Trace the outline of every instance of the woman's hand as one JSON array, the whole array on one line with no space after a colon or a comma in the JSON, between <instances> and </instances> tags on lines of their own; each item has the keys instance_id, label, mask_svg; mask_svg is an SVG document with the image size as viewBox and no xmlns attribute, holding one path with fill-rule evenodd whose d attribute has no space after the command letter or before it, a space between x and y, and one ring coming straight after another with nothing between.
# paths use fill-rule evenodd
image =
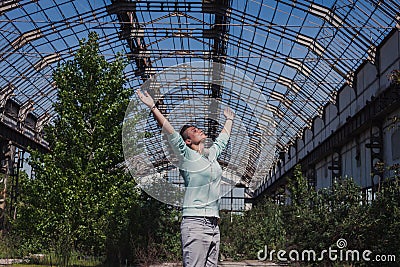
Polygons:
<instances>
[{"instance_id":1,"label":"woman's hand","mask_svg":"<svg viewBox=\"0 0 400 267\"><path fill-rule=\"evenodd\" d=\"M172 126L169 122L159 110L155 106L155 104L153 98L149 95L147 91L146 92L145 90L143 94L140 89L137 89L137 94L139 98L144 104L150 108L156 120L160 127L162 127L165 132L171 134L175 132L174 128Z\"/></svg>"},{"instance_id":2,"label":"woman's hand","mask_svg":"<svg viewBox=\"0 0 400 267\"><path fill-rule=\"evenodd\" d=\"M230 135L233 123L233 120L235 116L234 112L228 107L227 106L224 110L224 116L226 117L226 121L225 122L224 127L221 132L222 133L228 133L226 134Z\"/></svg>"},{"instance_id":3,"label":"woman's hand","mask_svg":"<svg viewBox=\"0 0 400 267\"><path fill-rule=\"evenodd\" d=\"M144 104L150 108L152 108L154 105L155 104L153 99L152 98L148 93L149 92L145 91L144 92L143 94L139 88L137 91L137 94L139 98Z\"/></svg>"},{"instance_id":4,"label":"woman's hand","mask_svg":"<svg viewBox=\"0 0 400 267\"><path fill-rule=\"evenodd\" d=\"M228 107L227 106L224 110L224 116L225 116L227 120L233 120L235 116L234 112Z\"/></svg>"}]
</instances>

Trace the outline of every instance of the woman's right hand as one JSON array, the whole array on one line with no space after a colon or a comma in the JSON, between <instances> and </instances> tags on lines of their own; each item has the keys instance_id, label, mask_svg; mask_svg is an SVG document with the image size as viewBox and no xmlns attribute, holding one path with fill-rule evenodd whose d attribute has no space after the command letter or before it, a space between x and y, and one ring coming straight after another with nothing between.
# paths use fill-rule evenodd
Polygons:
<instances>
[{"instance_id":1,"label":"woman's right hand","mask_svg":"<svg viewBox=\"0 0 400 267\"><path fill-rule=\"evenodd\" d=\"M155 104L153 99L152 98L148 93L149 92L145 91L144 92L143 94L139 88L137 91L137 94L139 98L144 104L150 108L152 108L154 105Z\"/></svg>"},{"instance_id":2,"label":"woman's right hand","mask_svg":"<svg viewBox=\"0 0 400 267\"><path fill-rule=\"evenodd\" d=\"M157 108L153 108L155 104L153 98L149 95L147 91L144 91L144 93L139 89L138 88L137 93L137 94L139 98L144 104L150 108L151 108L151 111L155 118L159 126L163 128L163 129L166 133L171 134L175 132L175 131L171 124Z\"/></svg>"}]
</instances>

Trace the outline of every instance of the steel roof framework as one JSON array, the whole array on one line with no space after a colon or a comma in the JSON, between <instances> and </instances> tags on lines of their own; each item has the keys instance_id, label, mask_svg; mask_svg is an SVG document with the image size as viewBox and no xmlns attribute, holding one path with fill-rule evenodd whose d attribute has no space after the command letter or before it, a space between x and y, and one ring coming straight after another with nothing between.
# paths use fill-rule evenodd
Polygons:
<instances>
[{"instance_id":1,"label":"steel roof framework","mask_svg":"<svg viewBox=\"0 0 400 267\"><path fill-rule=\"evenodd\" d=\"M57 89L52 80L52 73L59 62L71 59L79 44L79 40L87 37L89 31L95 31L99 33L101 51L110 60L118 52L122 52L131 60L126 72L129 87L136 89L157 72L178 64L202 60L208 60L228 65L245 73L262 91L274 116L277 127L279 141L275 152L285 150L288 144L301 134L304 127L309 127L313 118L321 113L323 105L334 101L337 90L345 83L352 85L354 71L364 60L375 61L375 48L393 28L399 28L399 17L400 3L394 0L383 1L367 0L346 1L310 0L291 1L287 0L238 0L168 1L92 0L88 1L70 0L0 1L0 108L3 113L7 114L6 103L11 101L19 106L19 112L14 117L22 122L29 115L35 117L40 125L48 118L54 116L52 104L56 99ZM232 107L249 126L250 133L258 133L257 122L251 119L254 114L244 105L234 98L227 89L203 84L191 92L176 91L159 104L167 111L184 99L192 97L198 93L221 99ZM212 134L219 128L205 120L197 122ZM148 127L150 131L159 131L154 123ZM251 166L248 166L247 177L251 178ZM257 138L253 138L253 146L257 146Z\"/></svg>"}]
</instances>

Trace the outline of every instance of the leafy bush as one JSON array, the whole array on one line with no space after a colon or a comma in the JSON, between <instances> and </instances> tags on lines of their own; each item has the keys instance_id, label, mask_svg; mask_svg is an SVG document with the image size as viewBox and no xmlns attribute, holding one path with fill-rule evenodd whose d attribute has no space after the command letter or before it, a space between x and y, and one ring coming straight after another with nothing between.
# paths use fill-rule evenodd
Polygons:
<instances>
[{"instance_id":1,"label":"leafy bush","mask_svg":"<svg viewBox=\"0 0 400 267\"><path fill-rule=\"evenodd\" d=\"M336 179L331 187L316 191L308 185L307 178L302 175L301 166L296 166L293 177L290 178L287 188L287 205L278 204L267 198L260 202L251 210L246 212L241 216L234 216L232 221L224 220L221 225L222 235L221 254L234 259L257 259L256 253L261 250L267 245L269 252L273 249L281 249L287 252L294 250L301 251L313 249L318 257L323 249L337 249L337 241L342 238L347 241L346 249L362 251L369 250L373 252L371 258L378 254L383 255L395 255L398 260L400 256L400 196L399 165L389 167L391 174L382 184L375 200L369 203L362 198L361 189L351 178L347 177ZM311 264L333 266L347 263L330 261L326 256L323 261L311 262L298 262L304 264ZM357 262L358 265L366 265L366 262ZM346 264L354 264L353 261Z\"/></svg>"},{"instance_id":2,"label":"leafy bush","mask_svg":"<svg viewBox=\"0 0 400 267\"><path fill-rule=\"evenodd\" d=\"M129 228L130 245L135 263L145 266L156 263L167 261L180 261L181 254L180 233L179 212L177 209L162 203L149 196L145 193L143 193L140 201L133 206L129 215L130 221Z\"/></svg>"},{"instance_id":3,"label":"leafy bush","mask_svg":"<svg viewBox=\"0 0 400 267\"><path fill-rule=\"evenodd\" d=\"M274 249L284 246L286 231L284 227L284 223L281 211L279 206L267 199L262 203L261 203L250 210L243 213L243 215L233 215L231 219L227 216L222 217L221 224L221 253L224 257L231 258L235 260L248 259L256 259L258 251L268 245L269 248Z\"/></svg>"}]
</instances>

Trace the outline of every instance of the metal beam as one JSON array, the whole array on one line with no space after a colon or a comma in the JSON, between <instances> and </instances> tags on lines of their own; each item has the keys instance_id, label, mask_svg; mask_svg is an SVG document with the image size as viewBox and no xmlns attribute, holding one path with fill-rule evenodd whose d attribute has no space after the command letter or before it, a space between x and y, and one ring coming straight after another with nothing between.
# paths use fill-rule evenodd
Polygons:
<instances>
[{"instance_id":1,"label":"metal beam","mask_svg":"<svg viewBox=\"0 0 400 267\"><path fill-rule=\"evenodd\" d=\"M46 153L50 151L48 144L41 139L40 140L35 140L34 136L30 137L26 136L28 135L26 134L32 132L28 129L25 128L27 127L22 126L23 133L15 128L8 125L3 121L0 121L0 138L7 140L9 140L14 144L19 147L23 148L24 150L28 150L28 146L31 149L37 150L43 153Z\"/></svg>"},{"instance_id":2,"label":"metal beam","mask_svg":"<svg viewBox=\"0 0 400 267\"><path fill-rule=\"evenodd\" d=\"M5 1L1 1L0 4L0 15L2 15L7 12L14 9L19 8L20 6L19 4L20 0L7 0Z\"/></svg>"},{"instance_id":3,"label":"metal beam","mask_svg":"<svg viewBox=\"0 0 400 267\"><path fill-rule=\"evenodd\" d=\"M152 70L152 65L149 56L147 56L147 49L145 44L144 35L144 31L138 21L136 10L136 1L132 2L125 0L116 0L110 5L106 7L108 14L116 14L118 18L121 23L121 32L119 35L120 39L126 40L132 54L138 54L141 56L134 56L129 59L133 59L137 67L136 76L140 76L144 82L146 80L153 74L145 71Z\"/></svg>"}]
</instances>

